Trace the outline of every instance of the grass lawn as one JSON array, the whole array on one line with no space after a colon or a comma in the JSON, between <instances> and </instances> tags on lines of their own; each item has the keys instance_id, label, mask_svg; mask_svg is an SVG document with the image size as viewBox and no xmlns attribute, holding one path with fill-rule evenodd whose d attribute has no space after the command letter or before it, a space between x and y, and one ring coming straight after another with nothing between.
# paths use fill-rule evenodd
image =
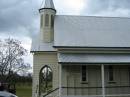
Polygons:
<instances>
[{"instance_id":1,"label":"grass lawn","mask_svg":"<svg viewBox=\"0 0 130 97\"><path fill-rule=\"evenodd\" d=\"M19 97L32 97L32 86L31 85L27 85L21 84L23 85L16 85L16 95Z\"/></svg>"}]
</instances>

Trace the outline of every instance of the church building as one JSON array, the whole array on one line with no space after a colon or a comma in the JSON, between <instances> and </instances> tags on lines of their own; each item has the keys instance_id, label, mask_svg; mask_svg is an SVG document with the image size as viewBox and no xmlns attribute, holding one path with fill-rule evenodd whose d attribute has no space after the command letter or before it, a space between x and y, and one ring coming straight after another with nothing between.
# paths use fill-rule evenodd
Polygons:
<instances>
[{"instance_id":1,"label":"church building","mask_svg":"<svg viewBox=\"0 0 130 97\"><path fill-rule=\"evenodd\" d=\"M33 39L31 51L33 55L33 78L32 97L130 97L130 18L124 17L113 17L95 16L91 16L59 15L56 14L57 10L55 8L52 0L46 0L43 8L39 9L40 19L40 30L38 38Z\"/></svg>"}]
</instances>

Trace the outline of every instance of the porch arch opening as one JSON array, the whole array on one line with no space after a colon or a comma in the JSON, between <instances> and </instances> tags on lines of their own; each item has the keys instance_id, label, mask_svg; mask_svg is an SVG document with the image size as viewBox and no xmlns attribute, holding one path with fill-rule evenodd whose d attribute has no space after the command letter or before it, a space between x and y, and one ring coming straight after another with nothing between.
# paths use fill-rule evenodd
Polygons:
<instances>
[{"instance_id":1,"label":"porch arch opening","mask_svg":"<svg viewBox=\"0 0 130 97\"><path fill-rule=\"evenodd\" d=\"M45 65L45 66L41 68L39 76L39 91L40 95L42 93L48 92L52 90L52 83L53 73L51 68L47 65Z\"/></svg>"}]
</instances>

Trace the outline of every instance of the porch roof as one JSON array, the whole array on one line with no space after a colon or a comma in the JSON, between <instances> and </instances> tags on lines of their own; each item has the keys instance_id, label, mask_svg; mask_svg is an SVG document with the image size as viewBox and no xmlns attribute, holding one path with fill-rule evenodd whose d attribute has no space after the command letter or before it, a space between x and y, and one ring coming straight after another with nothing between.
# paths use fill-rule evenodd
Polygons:
<instances>
[{"instance_id":1,"label":"porch roof","mask_svg":"<svg viewBox=\"0 0 130 97\"><path fill-rule=\"evenodd\" d=\"M72 53L74 54L70 53L59 53L58 56L58 62L61 63L130 63L130 54L76 54Z\"/></svg>"}]
</instances>

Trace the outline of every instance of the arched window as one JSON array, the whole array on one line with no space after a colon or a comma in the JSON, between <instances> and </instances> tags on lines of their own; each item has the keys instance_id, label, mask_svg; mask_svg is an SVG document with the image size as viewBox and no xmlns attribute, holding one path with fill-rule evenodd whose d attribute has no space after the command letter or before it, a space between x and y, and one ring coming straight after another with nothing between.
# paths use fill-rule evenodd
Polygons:
<instances>
[{"instance_id":1,"label":"arched window","mask_svg":"<svg viewBox=\"0 0 130 97\"><path fill-rule=\"evenodd\" d=\"M40 80L39 87L39 91L40 93L44 93L49 91L52 90L52 78L53 74L52 76L52 71L50 67L46 65L47 66L45 66L41 69L40 73L39 82Z\"/></svg>"},{"instance_id":2,"label":"arched window","mask_svg":"<svg viewBox=\"0 0 130 97\"><path fill-rule=\"evenodd\" d=\"M55 16L51 15L51 25L52 29L54 25L54 17Z\"/></svg>"},{"instance_id":3,"label":"arched window","mask_svg":"<svg viewBox=\"0 0 130 97\"><path fill-rule=\"evenodd\" d=\"M43 25L43 14L42 14L40 20L40 24L42 28Z\"/></svg>"},{"instance_id":4,"label":"arched window","mask_svg":"<svg viewBox=\"0 0 130 97\"><path fill-rule=\"evenodd\" d=\"M47 13L45 16L45 26L49 26L49 15Z\"/></svg>"}]
</instances>

